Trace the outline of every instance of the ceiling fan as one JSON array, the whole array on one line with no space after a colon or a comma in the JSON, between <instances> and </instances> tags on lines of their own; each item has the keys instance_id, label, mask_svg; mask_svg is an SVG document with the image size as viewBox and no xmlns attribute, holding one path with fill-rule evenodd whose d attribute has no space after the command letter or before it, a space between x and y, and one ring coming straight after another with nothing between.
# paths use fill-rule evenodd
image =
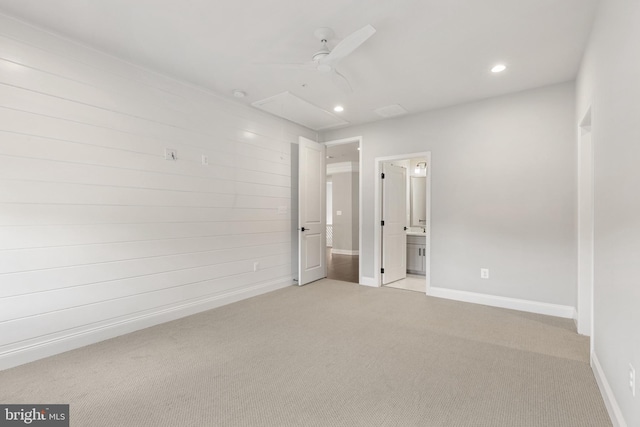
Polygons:
<instances>
[{"instance_id":1,"label":"ceiling fan","mask_svg":"<svg viewBox=\"0 0 640 427\"><path fill-rule=\"evenodd\" d=\"M314 34L321 44L321 48L312 55L312 60L304 63L282 64L269 64L273 65L299 69L314 70L324 73L332 73L336 83L344 89L350 92L352 91L351 86L345 76L340 73L336 68L337 63L349 55L373 35L377 31L372 25L367 25L362 28L354 32L342 40L332 49L327 46L327 42L333 39L335 35L332 29L324 27L316 29Z\"/></svg>"}]
</instances>

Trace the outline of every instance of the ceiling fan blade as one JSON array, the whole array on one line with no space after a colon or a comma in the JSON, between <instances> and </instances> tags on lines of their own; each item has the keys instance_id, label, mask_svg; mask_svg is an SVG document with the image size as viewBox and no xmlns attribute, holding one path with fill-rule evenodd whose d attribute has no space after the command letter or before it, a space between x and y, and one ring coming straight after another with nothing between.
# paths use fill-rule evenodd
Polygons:
<instances>
[{"instance_id":1,"label":"ceiling fan blade","mask_svg":"<svg viewBox=\"0 0 640 427\"><path fill-rule=\"evenodd\" d=\"M304 63L253 63L256 65L284 68L293 69L301 69L313 71L317 69L317 64L314 62L308 62Z\"/></svg>"},{"instance_id":2,"label":"ceiling fan blade","mask_svg":"<svg viewBox=\"0 0 640 427\"><path fill-rule=\"evenodd\" d=\"M347 78L341 73L334 68L332 74L332 78L337 87L341 89L344 92L348 93L352 93L353 89L350 84Z\"/></svg>"},{"instance_id":3,"label":"ceiling fan blade","mask_svg":"<svg viewBox=\"0 0 640 427\"><path fill-rule=\"evenodd\" d=\"M330 53L319 62L324 63L330 63L338 61L347 56L356 49L374 34L375 34L376 30L373 26L367 24L366 26L349 35L336 45Z\"/></svg>"}]
</instances>

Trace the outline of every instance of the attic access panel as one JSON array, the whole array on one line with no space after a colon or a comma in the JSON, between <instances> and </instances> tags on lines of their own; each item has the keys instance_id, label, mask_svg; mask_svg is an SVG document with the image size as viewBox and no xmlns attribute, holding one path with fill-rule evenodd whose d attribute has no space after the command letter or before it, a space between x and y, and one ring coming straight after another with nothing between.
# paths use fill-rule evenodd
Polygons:
<instances>
[{"instance_id":1,"label":"attic access panel","mask_svg":"<svg viewBox=\"0 0 640 427\"><path fill-rule=\"evenodd\" d=\"M350 123L320 108L302 99L287 91L277 95L261 100L252 103L251 105L266 112L304 126L313 130L318 131L345 125Z\"/></svg>"}]
</instances>

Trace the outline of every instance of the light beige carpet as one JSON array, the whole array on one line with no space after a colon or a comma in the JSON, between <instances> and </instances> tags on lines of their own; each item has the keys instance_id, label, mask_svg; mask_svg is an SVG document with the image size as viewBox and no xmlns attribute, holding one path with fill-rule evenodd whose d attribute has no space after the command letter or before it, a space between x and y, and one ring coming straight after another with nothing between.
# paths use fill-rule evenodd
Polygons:
<instances>
[{"instance_id":1,"label":"light beige carpet","mask_svg":"<svg viewBox=\"0 0 640 427\"><path fill-rule=\"evenodd\" d=\"M292 287L45 359L0 373L0 403L70 403L71 426L365 426L582 427L611 425L588 362L588 340L575 333L573 321L426 297L418 293L385 288L369 288L343 282L324 280L302 287Z\"/></svg>"}]
</instances>

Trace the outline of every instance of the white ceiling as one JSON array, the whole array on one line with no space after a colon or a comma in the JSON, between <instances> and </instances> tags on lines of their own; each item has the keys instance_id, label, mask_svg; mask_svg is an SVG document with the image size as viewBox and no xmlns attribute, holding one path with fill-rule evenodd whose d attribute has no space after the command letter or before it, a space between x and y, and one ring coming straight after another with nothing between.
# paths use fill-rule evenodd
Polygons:
<instances>
[{"instance_id":1,"label":"white ceiling","mask_svg":"<svg viewBox=\"0 0 640 427\"><path fill-rule=\"evenodd\" d=\"M340 116L352 125L382 119L374 110L392 104L398 104L413 113L574 79L590 29L597 0L198 0L0 0L0 11L95 47L129 61L204 87L231 98L233 89L241 89L249 95L238 101L247 104L287 91L329 112L338 102L346 108ZM336 67L350 80L354 92L345 94L328 75L317 72L260 65L265 62L307 62L320 45L313 35L315 28L327 26L333 29L337 40L368 24L373 25L378 31ZM493 74L488 71L496 62L504 62L509 68L503 74ZM339 41L333 39L328 46L333 47Z\"/></svg>"}]
</instances>

